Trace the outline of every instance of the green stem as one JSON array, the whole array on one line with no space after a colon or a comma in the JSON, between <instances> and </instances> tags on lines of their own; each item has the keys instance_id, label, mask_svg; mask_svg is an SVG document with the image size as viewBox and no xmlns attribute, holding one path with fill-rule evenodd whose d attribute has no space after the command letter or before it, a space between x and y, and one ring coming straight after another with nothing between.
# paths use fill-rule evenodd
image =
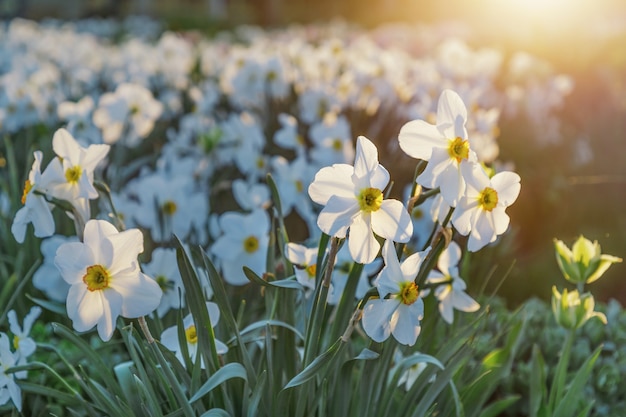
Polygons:
<instances>
[{"instance_id":1,"label":"green stem","mask_svg":"<svg viewBox=\"0 0 626 417\"><path fill-rule=\"evenodd\" d=\"M304 360L304 367L309 364L317 353L320 341L320 337L327 303L327 298L335 260L339 245L340 238L332 238L330 249L327 259L323 279L318 289L317 299L311 314L311 318L312 322L307 333L307 339L305 347Z\"/></svg>"}]
</instances>

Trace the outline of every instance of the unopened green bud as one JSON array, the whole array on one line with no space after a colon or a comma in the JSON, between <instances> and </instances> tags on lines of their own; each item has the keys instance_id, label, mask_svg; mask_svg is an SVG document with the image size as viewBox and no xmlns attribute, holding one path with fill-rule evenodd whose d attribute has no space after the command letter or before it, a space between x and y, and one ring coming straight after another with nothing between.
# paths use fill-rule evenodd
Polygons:
<instances>
[{"instance_id":1,"label":"unopened green bud","mask_svg":"<svg viewBox=\"0 0 626 417\"><path fill-rule=\"evenodd\" d=\"M606 317L603 313L594 311L595 303L593 296L589 293L579 294L578 290L569 291L565 289L560 294L554 285L552 289L553 294L552 299L552 309L556 320L559 325L566 329L576 329L584 325L591 317L596 317L605 324L607 323Z\"/></svg>"},{"instance_id":2,"label":"unopened green bud","mask_svg":"<svg viewBox=\"0 0 626 417\"><path fill-rule=\"evenodd\" d=\"M611 264L615 263L622 262L621 258L605 254L601 254L601 248L597 241L592 242L581 235L574 244L571 250L561 241L556 239L554 241L555 245L557 262L565 278L570 281L577 284L590 283L601 277Z\"/></svg>"}]
</instances>

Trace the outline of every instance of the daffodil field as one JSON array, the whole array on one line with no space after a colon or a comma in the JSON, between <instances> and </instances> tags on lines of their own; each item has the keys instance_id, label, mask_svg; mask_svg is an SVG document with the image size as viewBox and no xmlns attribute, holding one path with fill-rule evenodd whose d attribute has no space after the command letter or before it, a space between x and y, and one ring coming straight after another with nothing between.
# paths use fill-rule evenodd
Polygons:
<instances>
[{"instance_id":1,"label":"daffodil field","mask_svg":"<svg viewBox=\"0 0 626 417\"><path fill-rule=\"evenodd\" d=\"M612 265L622 263L621 253L604 254L600 242L576 230L548 241L556 276L545 276L553 291L510 307L498 290L511 284L511 271L525 267L498 258L513 254L518 231L514 208L527 183L516 163L501 153L502 126L524 126L526 150L562 145L560 109L577 86L569 75L552 70L544 60L522 51L507 55L496 49L475 47L442 28L386 27L373 32L339 22L266 30L246 25L208 38L196 32L169 32L150 19L133 18L122 21L35 22L16 18L0 25L0 414L10 416L535 416L626 416L626 314L618 301L597 302L591 290ZM582 165L589 154L584 140L568 148Z\"/></svg>"}]
</instances>

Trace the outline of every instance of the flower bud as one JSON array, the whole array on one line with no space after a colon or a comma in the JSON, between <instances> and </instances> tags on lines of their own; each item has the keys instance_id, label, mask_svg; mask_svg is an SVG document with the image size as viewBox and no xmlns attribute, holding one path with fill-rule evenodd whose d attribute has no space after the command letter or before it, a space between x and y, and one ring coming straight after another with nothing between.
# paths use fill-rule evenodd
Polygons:
<instances>
[{"instance_id":1,"label":"flower bud","mask_svg":"<svg viewBox=\"0 0 626 417\"><path fill-rule=\"evenodd\" d=\"M576 329L584 325L590 318L595 317L599 318L604 324L608 324L606 317L603 313L594 311L595 302L593 296L589 293L585 293L580 295L578 291L574 290L570 292L564 288L562 295L553 285L552 309L556 320L559 325L566 329Z\"/></svg>"},{"instance_id":2,"label":"flower bud","mask_svg":"<svg viewBox=\"0 0 626 417\"><path fill-rule=\"evenodd\" d=\"M611 264L622 262L621 258L605 254L601 254L601 248L597 241L592 242L581 235L574 244L571 250L561 241L556 239L554 241L555 245L557 262L565 278L571 282L578 284L581 283L590 283L601 277Z\"/></svg>"}]
</instances>

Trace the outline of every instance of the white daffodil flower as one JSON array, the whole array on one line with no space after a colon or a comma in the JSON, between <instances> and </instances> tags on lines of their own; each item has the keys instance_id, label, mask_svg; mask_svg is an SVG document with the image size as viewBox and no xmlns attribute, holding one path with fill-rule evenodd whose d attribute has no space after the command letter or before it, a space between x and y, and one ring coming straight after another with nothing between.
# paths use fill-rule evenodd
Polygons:
<instances>
[{"instance_id":1,"label":"white daffodil flower","mask_svg":"<svg viewBox=\"0 0 626 417\"><path fill-rule=\"evenodd\" d=\"M211 248L211 252L218 258L223 274L224 279L231 285L244 285L249 282L242 270L245 265L259 275L266 273L266 262L269 239L270 220L268 215L264 210L258 209L249 214L243 214L235 212L226 212L219 217L219 226L223 233L215 242Z\"/></svg>"},{"instance_id":2,"label":"white daffodil flower","mask_svg":"<svg viewBox=\"0 0 626 417\"><path fill-rule=\"evenodd\" d=\"M14 355L15 355L17 361L17 365L26 365L26 359L36 351L36 343L29 335L35 321L42 311L40 307L34 306L25 317L23 323L23 327L20 326L18 322L16 312L13 310L9 311L8 317L11 333L13 333L13 345L15 349ZM16 378L22 379L27 377L27 371L21 371L16 373Z\"/></svg>"},{"instance_id":3,"label":"white daffodil flower","mask_svg":"<svg viewBox=\"0 0 626 417\"><path fill-rule=\"evenodd\" d=\"M437 263L437 267L440 271L431 271L427 279L427 283L432 284L439 284L433 293L439 302L439 310L444 320L449 323L453 323L454 315L454 309L466 312L473 312L479 309L480 305L465 292L466 286L465 282L459 275L458 268L458 264L461 259L461 250L459 246L456 242L451 242L447 248L441 253Z\"/></svg>"},{"instance_id":4,"label":"white daffodil flower","mask_svg":"<svg viewBox=\"0 0 626 417\"><path fill-rule=\"evenodd\" d=\"M466 128L467 116L467 108L458 94L450 90L444 90L439 99L435 125L422 120L414 120L407 123L401 128L399 135L399 144L401 149L411 157L428 161L426 168L417 178L417 182L423 186L431 189L439 187L442 195L448 205L455 207L465 191L465 181L461 173L460 167L477 160L475 153L471 150Z\"/></svg>"},{"instance_id":5,"label":"white daffodil flower","mask_svg":"<svg viewBox=\"0 0 626 417\"><path fill-rule=\"evenodd\" d=\"M94 173L97 166L106 156L111 146L102 144L92 145L86 148L82 147L68 131L62 128L56 131L53 137L53 149L58 157L51 161L47 169L51 170L50 177L50 194L59 199L66 200L73 204L78 199L94 199L98 197L98 191L93 187Z\"/></svg>"},{"instance_id":6,"label":"white daffodil flower","mask_svg":"<svg viewBox=\"0 0 626 417\"><path fill-rule=\"evenodd\" d=\"M21 390L19 386L15 381L15 374L7 373L5 371L17 365L17 361L15 355L11 352L9 338L5 333L0 333L0 405L4 405L11 399L17 410L21 412L22 407Z\"/></svg>"},{"instance_id":7,"label":"white daffodil flower","mask_svg":"<svg viewBox=\"0 0 626 417\"><path fill-rule=\"evenodd\" d=\"M389 199L383 200L383 192L389 181L389 173L378 161L378 153L374 144L365 137L361 136L357 139L356 155L354 167L346 164L336 164L319 170L308 189L309 195L314 202L324 206L317 220L318 227L325 233L333 237L344 238L350 228L348 244L351 255L356 262L367 264L372 262L377 255L380 247L375 235L397 242L406 242L411 238L413 227L409 214L400 201Z\"/></svg>"},{"instance_id":8,"label":"white daffodil flower","mask_svg":"<svg viewBox=\"0 0 626 417\"><path fill-rule=\"evenodd\" d=\"M504 209L514 203L518 196L521 188L519 175L513 172L505 171L499 173L490 178L479 163L463 166L462 171L467 184L467 189L465 195L459 202L451 218L452 223L459 233L466 236L469 234L468 250L473 252L496 240L496 238L507 230L510 220Z\"/></svg>"},{"instance_id":9,"label":"white daffodil flower","mask_svg":"<svg viewBox=\"0 0 626 417\"><path fill-rule=\"evenodd\" d=\"M149 314L157 308L163 294L157 282L141 272L137 258L139 253L143 252L143 236L138 229L131 229L121 232L108 222L101 220L91 220L86 223L84 231L84 242L72 242L61 245L57 251L55 262L66 282L70 284L66 305L67 312L75 330L80 332L87 331L97 326L98 333L102 340L107 341L112 337L117 317L136 318Z\"/></svg>"},{"instance_id":10,"label":"white daffodil flower","mask_svg":"<svg viewBox=\"0 0 626 417\"><path fill-rule=\"evenodd\" d=\"M414 345L421 330L420 322L423 318L424 304L414 280L425 257L431 249L414 253L400 264L394 246L390 241L386 241L382 252L385 265L376 279L375 284L378 290L380 298L368 300L363 311L362 324L367 335L375 341L380 343L385 340L392 334L399 343L410 346Z\"/></svg>"},{"instance_id":11,"label":"white daffodil flower","mask_svg":"<svg viewBox=\"0 0 626 417\"><path fill-rule=\"evenodd\" d=\"M54 219L51 212L51 206L46 200L44 196L37 193L37 191L45 193L49 183L49 175L47 171L41 172L41 164L43 156L42 151L34 151L34 159L28 179L25 184L21 201L24 206L17 211L11 227L11 231L15 239L20 243L24 242L27 225L32 222L34 229L34 235L37 237L47 237L53 235L55 230L55 226Z\"/></svg>"},{"instance_id":12,"label":"white daffodil flower","mask_svg":"<svg viewBox=\"0 0 626 417\"><path fill-rule=\"evenodd\" d=\"M183 320L184 331L186 339L189 356L192 362L195 362L198 351L198 340L196 326L193 320L192 314L188 314ZM175 325L164 330L161 336L161 343L175 354L179 361L183 364L185 363L178 337L178 329ZM220 312L217 304L208 301L206 304L209 315L211 326L215 327L220 317ZM228 346L219 340L215 339L217 354L221 355L228 352ZM201 358L201 368L205 367L204 361Z\"/></svg>"}]
</instances>

